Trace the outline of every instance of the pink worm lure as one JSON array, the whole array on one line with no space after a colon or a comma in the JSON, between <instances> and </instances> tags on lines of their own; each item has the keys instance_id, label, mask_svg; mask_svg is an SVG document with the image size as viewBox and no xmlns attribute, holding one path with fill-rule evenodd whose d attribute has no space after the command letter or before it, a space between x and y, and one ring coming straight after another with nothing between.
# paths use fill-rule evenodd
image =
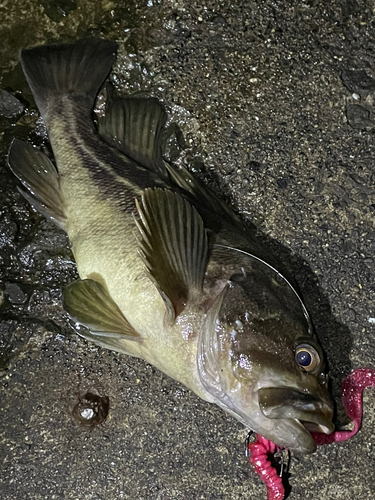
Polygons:
<instances>
[{"instance_id":1,"label":"pink worm lure","mask_svg":"<svg viewBox=\"0 0 375 500\"><path fill-rule=\"evenodd\" d=\"M344 380L342 384L342 400L346 411L349 417L353 422L353 430L349 431L336 431L329 435L315 432L311 433L313 438L318 445L329 444L347 440L354 436L359 430L361 426L363 412L362 405L362 395L365 388L370 386L375 388L375 369L360 368L350 373ZM249 443L248 447L248 451L251 455L249 460L254 466L255 470L267 487L267 500L283 500L285 495L285 490L282 482L282 478L278 475L276 470L272 465L268 457L269 456L280 450L280 448L272 442L257 434L255 442Z\"/></svg>"}]
</instances>

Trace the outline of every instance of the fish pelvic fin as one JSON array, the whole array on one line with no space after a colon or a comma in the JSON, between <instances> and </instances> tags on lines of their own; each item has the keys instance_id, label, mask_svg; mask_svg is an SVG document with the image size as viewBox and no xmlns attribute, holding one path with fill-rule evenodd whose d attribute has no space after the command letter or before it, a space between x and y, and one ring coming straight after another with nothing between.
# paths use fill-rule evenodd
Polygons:
<instances>
[{"instance_id":1,"label":"fish pelvic fin","mask_svg":"<svg viewBox=\"0 0 375 500\"><path fill-rule=\"evenodd\" d=\"M101 86L108 75L116 56L117 48L117 42L102 40L98 38L87 38L72 44L54 44L36 47L22 51L20 57L21 64L28 83L31 89L40 112L44 118L47 111L49 101L57 99L63 94L83 95L88 99L87 106L91 109L94 103L95 98Z\"/></svg>"},{"instance_id":2,"label":"fish pelvic fin","mask_svg":"<svg viewBox=\"0 0 375 500\"><path fill-rule=\"evenodd\" d=\"M169 320L173 322L183 310L188 302L196 296L202 288L208 259L208 238L202 219L194 207L186 200L172 191L157 188L145 190L140 203L136 201L139 218L136 223L140 232L140 253L150 275L166 305Z\"/></svg>"},{"instance_id":3,"label":"fish pelvic fin","mask_svg":"<svg viewBox=\"0 0 375 500\"><path fill-rule=\"evenodd\" d=\"M8 156L8 164L12 172L20 181L25 189L18 188L27 201L45 216L53 221L60 228L65 229L66 219L64 212L62 196L60 190L60 180L58 172L51 160L41 151L35 148L31 145L17 139L14 139L11 144Z\"/></svg>"},{"instance_id":4,"label":"fish pelvic fin","mask_svg":"<svg viewBox=\"0 0 375 500\"><path fill-rule=\"evenodd\" d=\"M65 287L63 295L63 304L64 308L75 322L87 328L90 331L89 338L100 341L102 346L107 343L112 344L108 339L117 340L127 340L139 342L143 341L142 337L137 332L128 321L110 295L107 289L101 284L91 279L80 279ZM81 334L86 337L87 335Z\"/></svg>"},{"instance_id":5,"label":"fish pelvic fin","mask_svg":"<svg viewBox=\"0 0 375 500\"><path fill-rule=\"evenodd\" d=\"M162 155L162 134L167 119L167 115L163 107L156 98L137 97L129 98L109 97L104 117L99 118L98 123L98 131L100 136L109 144L117 148L123 153L145 167L158 173L159 177L167 179L168 175L164 163Z\"/></svg>"}]
</instances>

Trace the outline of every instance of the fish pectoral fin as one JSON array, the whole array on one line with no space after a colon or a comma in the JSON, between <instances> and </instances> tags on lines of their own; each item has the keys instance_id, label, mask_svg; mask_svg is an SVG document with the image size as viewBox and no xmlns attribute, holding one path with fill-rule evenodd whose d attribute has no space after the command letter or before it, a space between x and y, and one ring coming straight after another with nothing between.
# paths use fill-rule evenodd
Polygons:
<instances>
[{"instance_id":1,"label":"fish pectoral fin","mask_svg":"<svg viewBox=\"0 0 375 500\"><path fill-rule=\"evenodd\" d=\"M80 279L65 287L63 295L63 304L64 308L69 314L73 320L89 329L91 333L91 337L97 336L101 339L101 343L107 343L103 338L122 340L128 340L142 342L142 338L130 324L114 301L105 287L96 281L89 279L80 280Z\"/></svg>"},{"instance_id":2,"label":"fish pectoral fin","mask_svg":"<svg viewBox=\"0 0 375 500\"><path fill-rule=\"evenodd\" d=\"M100 135L106 142L115 147L138 163L151 170L156 171L161 178L169 178L163 161L162 154L161 137L167 117L166 112L157 99L140 97L128 98L110 97L106 109L105 116L98 119L98 131Z\"/></svg>"},{"instance_id":3,"label":"fish pectoral fin","mask_svg":"<svg viewBox=\"0 0 375 500\"><path fill-rule=\"evenodd\" d=\"M186 200L172 191L157 188L145 190L140 203L136 202L139 218L136 222L141 235L140 242L140 252L151 278L154 282L166 304L169 318L172 322L181 313L185 306L202 288L208 257L208 237L202 219L195 208Z\"/></svg>"},{"instance_id":4,"label":"fish pectoral fin","mask_svg":"<svg viewBox=\"0 0 375 500\"><path fill-rule=\"evenodd\" d=\"M65 229L66 218L64 212L62 198L60 190L60 184L59 175L52 161L42 152L31 145L15 138L11 144L8 156L8 163L10 168L14 174L20 181L25 189L19 189L21 193L31 205L61 228Z\"/></svg>"}]
</instances>

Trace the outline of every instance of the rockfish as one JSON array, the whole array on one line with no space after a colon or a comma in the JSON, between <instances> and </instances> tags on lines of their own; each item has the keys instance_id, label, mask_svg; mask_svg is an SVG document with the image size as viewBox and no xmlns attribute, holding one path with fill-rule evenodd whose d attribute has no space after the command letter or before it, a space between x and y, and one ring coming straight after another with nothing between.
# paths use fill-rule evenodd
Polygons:
<instances>
[{"instance_id":1,"label":"rockfish","mask_svg":"<svg viewBox=\"0 0 375 500\"><path fill-rule=\"evenodd\" d=\"M64 306L85 338L101 346L145 360L184 385L208 402L215 403L246 426L279 445L304 453L316 451L310 430L329 434L335 429L332 423L333 407L328 391L323 352L314 335L308 312L292 284L276 269L275 259L229 207L201 184L185 168L178 168L165 161L162 154L162 135L166 120L165 108L153 97L108 98L106 113L95 126L92 112L97 93L108 75L116 56L117 43L93 38L70 44L54 44L21 51L21 64L47 129L55 163L41 151L26 143L14 139L9 152L9 166L22 184L21 192L34 207L68 233L80 278L64 290Z\"/></svg>"}]
</instances>

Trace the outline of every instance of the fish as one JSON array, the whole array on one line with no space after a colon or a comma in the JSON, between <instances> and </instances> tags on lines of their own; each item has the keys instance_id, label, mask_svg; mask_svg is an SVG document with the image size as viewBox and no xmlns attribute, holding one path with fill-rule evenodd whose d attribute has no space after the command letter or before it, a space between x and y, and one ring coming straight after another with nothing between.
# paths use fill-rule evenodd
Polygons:
<instances>
[{"instance_id":1,"label":"fish","mask_svg":"<svg viewBox=\"0 0 375 500\"><path fill-rule=\"evenodd\" d=\"M99 346L143 359L182 384L206 401L217 405L248 428L280 446L302 454L315 452L316 444L310 432L329 434L333 432L333 405L328 388L328 377L324 355L316 337L309 314L290 277L280 271L277 259L235 212L182 166L178 167L165 160L162 145L167 116L165 108L156 98L148 96L121 97L109 92L104 116L92 119L95 101L115 62L118 46L114 41L87 37L72 44L51 44L23 50L20 56L22 68L48 132L53 158L31 144L14 139L9 149L8 165L20 182L19 190L31 205L68 234L80 279L68 284L63 293L63 304L81 336Z\"/></svg>"}]
</instances>

